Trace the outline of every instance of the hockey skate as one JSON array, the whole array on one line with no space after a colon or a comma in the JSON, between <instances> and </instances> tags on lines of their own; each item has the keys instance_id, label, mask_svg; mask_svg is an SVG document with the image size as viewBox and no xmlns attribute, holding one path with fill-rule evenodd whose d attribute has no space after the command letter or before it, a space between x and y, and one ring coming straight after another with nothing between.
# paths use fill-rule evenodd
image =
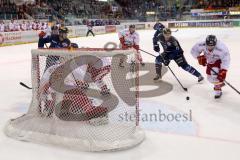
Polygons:
<instances>
[{"instance_id":1,"label":"hockey skate","mask_svg":"<svg viewBox=\"0 0 240 160\"><path fill-rule=\"evenodd\" d=\"M142 67L146 66L144 65L146 64L142 62L140 63Z\"/></svg>"},{"instance_id":2,"label":"hockey skate","mask_svg":"<svg viewBox=\"0 0 240 160\"><path fill-rule=\"evenodd\" d=\"M93 118L89 120L89 124L95 126L99 126L108 124L109 121L107 113L106 115L103 115L97 118Z\"/></svg>"},{"instance_id":3,"label":"hockey skate","mask_svg":"<svg viewBox=\"0 0 240 160\"><path fill-rule=\"evenodd\" d=\"M215 95L214 99L215 98L216 99L220 99L222 95L222 91L218 92L216 92Z\"/></svg>"},{"instance_id":4,"label":"hockey skate","mask_svg":"<svg viewBox=\"0 0 240 160\"><path fill-rule=\"evenodd\" d=\"M153 80L156 81L162 79L161 75L157 74L156 77L155 76Z\"/></svg>"}]
</instances>

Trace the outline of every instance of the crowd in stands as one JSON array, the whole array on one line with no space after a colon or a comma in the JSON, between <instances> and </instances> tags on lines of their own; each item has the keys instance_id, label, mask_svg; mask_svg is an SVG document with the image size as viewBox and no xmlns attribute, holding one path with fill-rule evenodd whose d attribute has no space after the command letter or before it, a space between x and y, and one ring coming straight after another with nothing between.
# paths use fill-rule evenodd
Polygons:
<instances>
[{"instance_id":1,"label":"crowd in stands","mask_svg":"<svg viewBox=\"0 0 240 160\"><path fill-rule=\"evenodd\" d=\"M13 1L9 0L0 0L0 19L7 18L5 19L12 18L24 19L26 18L24 12L23 8L19 6L16 5Z\"/></svg>"},{"instance_id":2,"label":"crowd in stands","mask_svg":"<svg viewBox=\"0 0 240 160\"><path fill-rule=\"evenodd\" d=\"M108 19L91 19L93 20L89 19L84 19L80 22L81 21L77 21L80 23L76 23L73 25L85 25L98 26L113 25L120 25L120 22L118 20Z\"/></svg>"},{"instance_id":3,"label":"crowd in stands","mask_svg":"<svg viewBox=\"0 0 240 160\"><path fill-rule=\"evenodd\" d=\"M203 0L196 0L196 2L197 3L193 4L192 8L201 9L221 9L225 8L232 7L240 6L240 1L238 0L207 0L209 1Z\"/></svg>"},{"instance_id":4,"label":"crowd in stands","mask_svg":"<svg viewBox=\"0 0 240 160\"><path fill-rule=\"evenodd\" d=\"M175 17L177 13L177 3L171 4L166 0L130 0L132 1L126 0L116 0L122 7L122 9L124 17L127 17L131 19L136 19L136 17L141 20L142 18L143 22L145 19L143 18L147 16L147 12L154 12L158 14L160 15L158 16L163 17L160 19L166 19L171 17Z\"/></svg>"},{"instance_id":5,"label":"crowd in stands","mask_svg":"<svg viewBox=\"0 0 240 160\"><path fill-rule=\"evenodd\" d=\"M24 3L20 3L18 4L14 3L14 0L0 0L0 15L6 15L11 14L11 18L20 19L27 19L26 15L28 15L32 17L33 18L41 19L48 18L53 15L59 18L63 18L67 16L74 16L77 18L86 18L95 19L99 18L103 19L112 18L122 18L122 13L120 9L115 9L118 8L117 3L113 2L111 4L107 2L103 2L94 0L60 0L62 1L56 0L39 0L25 1ZM1 20L5 17L0 17ZM9 19L8 16L7 19Z\"/></svg>"},{"instance_id":6,"label":"crowd in stands","mask_svg":"<svg viewBox=\"0 0 240 160\"><path fill-rule=\"evenodd\" d=\"M12 20L8 23L3 22L5 21L0 21L0 32L6 32L21 31L38 30L46 30L48 28L48 24L45 22L41 22L37 21L33 22L29 21L24 21L20 22L13 20Z\"/></svg>"},{"instance_id":7,"label":"crowd in stands","mask_svg":"<svg viewBox=\"0 0 240 160\"><path fill-rule=\"evenodd\" d=\"M172 19L176 19L176 17L181 17L180 15L186 11L192 9L217 9L240 6L240 0L117 0L109 2L104 2L93 0L34 0L20 4L15 4L13 0L0 0L0 19L26 19L30 17L34 19L65 19L65 22L69 25L86 25L90 23L93 26L112 25L116 25L121 24L115 19L136 19L140 20L145 21L148 16L146 12L155 12L158 19L165 20ZM82 19L82 21L70 21L71 17ZM21 28L21 24L19 24L20 27L15 28ZM185 6L190 6L188 8Z\"/></svg>"},{"instance_id":8,"label":"crowd in stands","mask_svg":"<svg viewBox=\"0 0 240 160\"><path fill-rule=\"evenodd\" d=\"M44 30L48 28L48 24L47 22L33 21L22 21L12 20L9 22L5 22L2 20L0 20L0 32L4 32L19 31L37 30ZM80 22L73 25L86 25L97 26L114 25L120 25L120 22L116 20L94 19L96 20L86 19L85 19ZM64 24L67 26L69 25L63 21L58 21L60 22L55 22L53 23L60 24Z\"/></svg>"},{"instance_id":9,"label":"crowd in stands","mask_svg":"<svg viewBox=\"0 0 240 160\"><path fill-rule=\"evenodd\" d=\"M93 0L60 0L62 1L54 0L49 0L46 2L49 7L50 7L60 15L58 16L63 16L63 17L75 15L77 18L109 18L111 15L111 18L121 17L121 13L117 11L113 11L112 8L112 3L111 6L108 2L104 2ZM43 1L45 0L40 0Z\"/></svg>"}]
</instances>

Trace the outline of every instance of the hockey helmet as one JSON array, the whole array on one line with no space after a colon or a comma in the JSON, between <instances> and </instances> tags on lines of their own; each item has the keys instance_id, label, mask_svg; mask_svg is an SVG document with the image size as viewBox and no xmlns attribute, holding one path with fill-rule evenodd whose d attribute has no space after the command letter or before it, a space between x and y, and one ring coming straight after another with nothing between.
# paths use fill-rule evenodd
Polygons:
<instances>
[{"instance_id":1,"label":"hockey helmet","mask_svg":"<svg viewBox=\"0 0 240 160\"><path fill-rule=\"evenodd\" d=\"M163 34L166 35L171 35L172 31L171 33L171 29L167 28L164 28L163 30Z\"/></svg>"},{"instance_id":2,"label":"hockey helmet","mask_svg":"<svg viewBox=\"0 0 240 160\"><path fill-rule=\"evenodd\" d=\"M215 35L208 35L206 39L206 45L209 46L216 46L217 43L217 39Z\"/></svg>"},{"instance_id":3,"label":"hockey helmet","mask_svg":"<svg viewBox=\"0 0 240 160\"><path fill-rule=\"evenodd\" d=\"M74 48L79 48L77 43L71 43L71 47Z\"/></svg>"},{"instance_id":4,"label":"hockey helmet","mask_svg":"<svg viewBox=\"0 0 240 160\"><path fill-rule=\"evenodd\" d=\"M69 31L67 27L60 27L59 32L60 33L68 33Z\"/></svg>"},{"instance_id":5,"label":"hockey helmet","mask_svg":"<svg viewBox=\"0 0 240 160\"><path fill-rule=\"evenodd\" d=\"M135 25L131 24L130 26L129 24L129 28L135 28Z\"/></svg>"}]
</instances>

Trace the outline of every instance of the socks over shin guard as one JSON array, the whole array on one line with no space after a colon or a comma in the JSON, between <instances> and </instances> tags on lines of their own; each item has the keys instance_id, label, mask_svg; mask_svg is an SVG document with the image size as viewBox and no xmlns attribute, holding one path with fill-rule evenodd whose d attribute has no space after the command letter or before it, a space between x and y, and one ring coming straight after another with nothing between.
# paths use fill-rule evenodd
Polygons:
<instances>
[{"instance_id":1,"label":"socks over shin guard","mask_svg":"<svg viewBox=\"0 0 240 160\"><path fill-rule=\"evenodd\" d=\"M184 66L182 67L184 70L197 77L200 77L201 75L195 68L189 65Z\"/></svg>"},{"instance_id":2,"label":"socks over shin guard","mask_svg":"<svg viewBox=\"0 0 240 160\"><path fill-rule=\"evenodd\" d=\"M162 65L160 64L155 64L156 74L160 76L161 76Z\"/></svg>"}]
</instances>

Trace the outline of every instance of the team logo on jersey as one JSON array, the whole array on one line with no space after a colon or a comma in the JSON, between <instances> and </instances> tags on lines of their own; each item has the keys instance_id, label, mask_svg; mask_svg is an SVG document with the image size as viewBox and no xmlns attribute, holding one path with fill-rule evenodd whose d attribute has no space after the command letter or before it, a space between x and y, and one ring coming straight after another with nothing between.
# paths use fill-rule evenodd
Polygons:
<instances>
[{"instance_id":1,"label":"team logo on jersey","mask_svg":"<svg viewBox=\"0 0 240 160\"><path fill-rule=\"evenodd\" d=\"M64 47L68 47L68 44L66 43L62 43L63 48Z\"/></svg>"},{"instance_id":2,"label":"team logo on jersey","mask_svg":"<svg viewBox=\"0 0 240 160\"><path fill-rule=\"evenodd\" d=\"M3 44L4 40L4 37L1 33L0 35L0 45Z\"/></svg>"}]
</instances>

